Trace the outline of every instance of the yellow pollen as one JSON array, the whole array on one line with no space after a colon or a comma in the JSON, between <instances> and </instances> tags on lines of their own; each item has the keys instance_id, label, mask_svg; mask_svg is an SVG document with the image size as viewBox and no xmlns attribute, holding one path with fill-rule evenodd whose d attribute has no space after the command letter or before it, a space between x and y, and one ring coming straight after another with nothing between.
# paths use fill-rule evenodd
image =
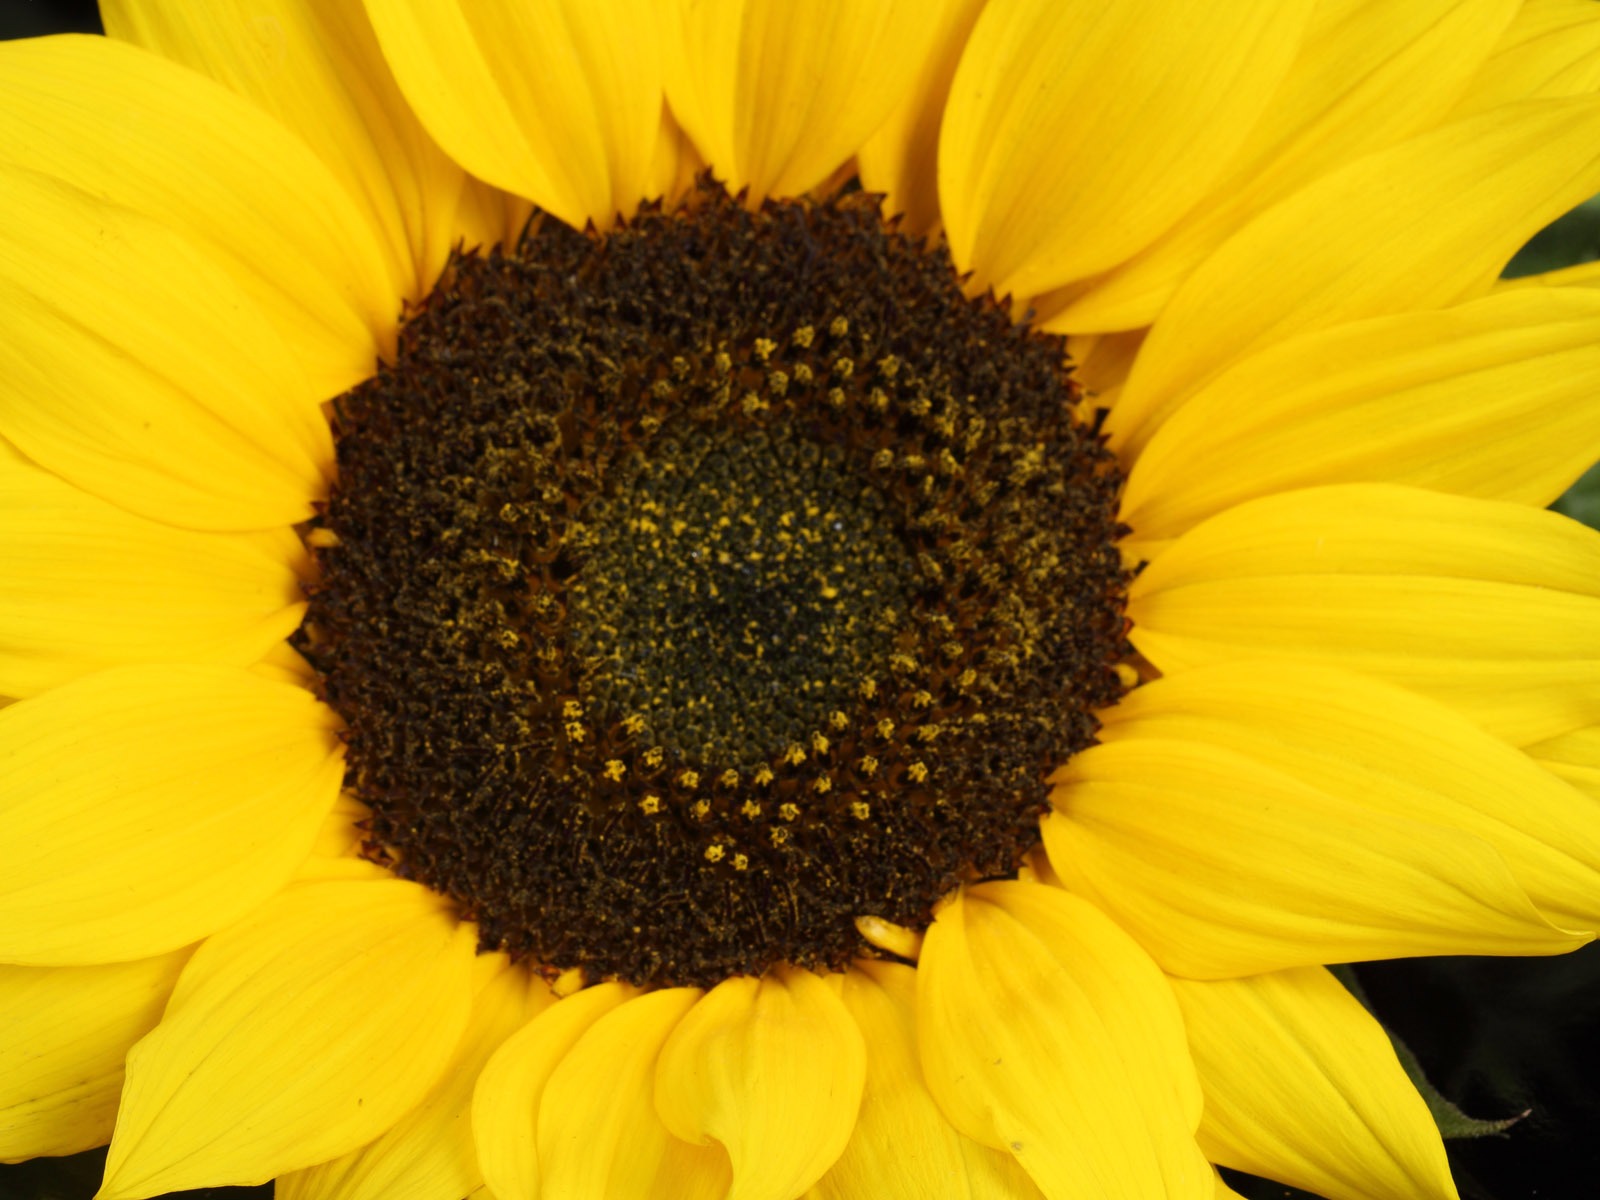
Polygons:
<instances>
[{"instance_id":1,"label":"yellow pollen","mask_svg":"<svg viewBox=\"0 0 1600 1200\"><path fill-rule=\"evenodd\" d=\"M306 534L305 541L307 545L315 549L329 549L337 546L341 543L338 535L333 530L323 527L319 527L311 530Z\"/></svg>"},{"instance_id":2,"label":"yellow pollen","mask_svg":"<svg viewBox=\"0 0 1600 1200\"><path fill-rule=\"evenodd\" d=\"M796 329L791 336L792 343L801 348L810 348L815 336L815 328L807 324Z\"/></svg>"},{"instance_id":3,"label":"yellow pollen","mask_svg":"<svg viewBox=\"0 0 1600 1200\"><path fill-rule=\"evenodd\" d=\"M661 799L657 794L648 794L639 801L639 807L646 815L652 815L660 811L662 804Z\"/></svg>"},{"instance_id":4,"label":"yellow pollen","mask_svg":"<svg viewBox=\"0 0 1600 1200\"><path fill-rule=\"evenodd\" d=\"M798 806L792 802L785 802L779 806L779 817L785 821L794 821L799 815L800 811Z\"/></svg>"},{"instance_id":5,"label":"yellow pollen","mask_svg":"<svg viewBox=\"0 0 1600 1200\"><path fill-rule=\"evenodd\" d=\"M871 811L870 804L865 801L857 800L851 803L850 808L851 814L858 820L866 820L870 817Z\"/></svg>"},{"instance_id":6,"label":"yellow pollen","mask_svg":"<svg viewBox=\"0 0 1600 1200\"><path fill-rule=\"evenodd\" d=\"M571 741L575 743L580 743L584 741L587 735L586 727L581 722L568 722L565 727L566 734Z\"/></svg>"},{"instance_id":7,"label":"yellow pollen","mask_svg":"<svg viewBox=\"0 0 1600 1200\"><path fill-rule=\"evenodd\" d=\"M625 717L622 722L622 726L625 732L630 735L637 735L645 729L646 723L643 717L633 714Z\"/></svg>"},{"instance_id":8,"label":"yellow pollen","mask_svg":"<svg viewBox=\"0 0 1600 1200\"><path fill-rule=\"evenodd\" d=\"M777 347L777 343L769 338L759 337L754 340L754 350L756 357L761 361L765 363Z\"/></svg>"},{"instance_id":9,"label":"yellow pollen","mask_svg":"<svg viewBox=\"0 0 1600 1200\"><path fill-rule=\"evenodd\" d=\"M848 728L849 720L847 715L842 710L834 710L830 715L829 720L835 729L842 730Z\"/></svg>"},{"instance_id":10,"label":"yellow pollen","mask_svg":"<svg viewBox=\"0 0 1600 1200\"><path fill-rule=\"evenodd\" d=\"M928 778L929 772L925 764L920 761L917 761L910 764L907 769L907 775L913 782L922 783Z\"/></svg>"},{"instance_id":11,"label":"yellow pollen","mask_svg":"<svg viewBox=\"0 0 1600 1200\"><path fill-rule=\"evenodd\" d=\"M573 700L567 700L563 706L563 715L566 720L571 721L575 721L579 719L583 716L583 708L580 702Z\"/></svg>"},{"instance_id":12,"label":"yellow pollen","mask_svg":"<svg viewBox=\"0 0 1600 1200\"><path fill-rule=\"evenodd\" d=\"M1119 662L1114 667L1119 683L1125 688L1132 688L1138 684L1140 679L1138 670L1131 663Z\"/></svg>"},{"instance_id":13,"label":"yellow pollen","mask_svg":"<svg viewBox=\"0 0 1600 1200\"><path fill-rule=\"evenodd\" d=\"M847 318L843 316L837 316L830 322L829 329L830 335L836 338L842 337L849 331L849 322Z\"/></svg>"},{"instance_id":14,"label":"yellow pollen","mask_svg":"<svg viewBox=\"0 0 1600 1200\"><path fill-rule=\"evenodd\" d=\"M642 757L647 767L654 769L660 767L664 760L664 751L662 747L653 747L645 751Z\"/></svg>"},{"instance_id":15,"label":"yellow pollen","mask_svg":"<svg viewBox=\"0 0 1600 1200\"><path fill-rule=\"evenodd\" d=\"M869 777L875 775L879 765L879 761L871 755L862 757L859 761L859 766L862 772Z\"/></svg>"},{"instance_id":16,"label":"yellow pollen","mask_svg":"<svg viewBox=\"0 0 1600 1200\"><path fill-rule=\"evenodd\" d=\"M699 773L691 769L685 769L678 777L678 784L688 790L692 790L697 787L700 781L700 777Z\"/></svg>"},{"instance_id":17,"label":"yellow pollen","mask_svg":"<svg viewBox=\"0 0 1600 1200\"><path fill-rule=\"evenodd\" d=\"M721 861L725 854L725 849L723 845L719 843L715 843L706 847L704 851L704 856L708 861L715 862Z\"/></svg>"},{"instance_id":18,"label":"yellow pollen","mask_svg":"<svg viewBox=\"0 0 1600 1200\"><path fill-rule=\"evenodd\" d=\"M736 787L739 781L739 775L736 769L729 768L723 772L719 777L719 783L723 786L729 788Z\"/></svg>"},{"instance_id":19,"label":"yellow pollen","mask_svg":"<svg viewBox=\"0 0 1600 1200\"><path fill-rule=\"evenodd\" d=\"M619 782L626 776L626 765L619 759L609 759L604 766L604 774L613 781Z\"/></svg>"},{"instance_id":20,"label":"yellow pollen","mask_svg":"<svg viewBox=\"0 0 1600 1200\"><path fill-rule=\"evenodd\" d=\"M707 800L702 798L695 801L691 807L690 812L698 819L704 820L710 815L711 809L711 803Z\"/></svg>"},{"instance_id":21,"label":"yellow pollen","mask_svg":"<svg viewBox=\"0 0 1600 1200\"><path fill-rule=\"evenodd\" d=\"M763 765L757 769L752 781L758 786L767 786L773 781L774 775L770 768L765 765Z\"/></svg>"},{"instance_id":22,"label":"yellow pollen","mask_svg":"<svg viewBox=\"0 0 1600 1200\"><path fill-rule=\"evenodd\" d=\"M825 794L831 790L832 786L832 779L825 775L816 778L813 782L813 790L819 794Z\"/></svg>"},{"instance_id":23,"label":"yellow pollen","mask_svg":"<svg viewBox=\"0 0 1600 1200\"><path fill-rule=\"evenodd\" d=\"M752 799L744 801L740 810L743 815L750 819L754 819L760 816L761 810L761 805Z\"/></svg>"},{"instance_id":24,"label":"yellow pollen","mask_svg":"<svg viewBox=\"0 0 1600 1200\"><path fill-rule=\"evenodd\" d=\"M736 853L731 860L731 864L735 870L743 871L747 869L749 864L749 860L747 855L743 853Z\"/></svg>"},{"instance_id":25,"label":"yellow pollen","mask_svg":"<svg viewBox=\"0 0 1600 1200\"><path fill-rule=\"evenodd\" d=\"M770 840L774 846L779 846L786 842L789 835L787 829L780 827L773 827L770 832Z\"/></svg>"},{"instance_id":26,"label":"yellow pollen","mask_svg":"<svg viewBox=\"0 0 1600 1200\"><path fill-rule=\"evenodd\" d=\"M782 761L790 765L797 765L805 761L806 754L803 748L797 743L793 743L786 749Z\"/></svg>"},{"instance_id":27,"label":"yellow pollen","mask_svg":"<svg viewBox=\"0 0 1600 1200\"><path fill-rule=\"evenodd\" d=\"M811 739L811 744L814 751L819 754L824 754L828 752L831 743L827 737L819 732L813 732Z\"/></svg>"},{"instance_id":28,"label":"yellow pollen","mask_svg":"<svg viewBox=\"0 0 1600 1200\"><path fill-rule=\"evenodd\" d=\"M881 739L886 740L890 739L893 735L895 728L895 724L890 718L882 718L877 723L875 728L878 735Z\"/></svg>"}]
</instances>

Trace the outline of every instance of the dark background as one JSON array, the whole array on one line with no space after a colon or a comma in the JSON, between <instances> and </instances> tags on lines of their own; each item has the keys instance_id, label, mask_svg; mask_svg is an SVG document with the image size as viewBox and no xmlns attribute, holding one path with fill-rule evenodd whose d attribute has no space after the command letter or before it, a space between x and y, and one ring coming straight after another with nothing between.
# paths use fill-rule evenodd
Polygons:
<instances>
[{"instance_id":1,"label":"dark background","mask_svg":"<svg viewBox=\"0 0 1600 1200\"><path fill-rule=\"evenodd\" d=\"M1498 1118L1530 1113L1503 1136L1449 1143L1452 1165L1463 1200L1587 1200L1600 1195L1600 949L1600 945L1556 959L1425 959L1368 964L1357 971L1380 1018L1415 1051L1435 1086L1473 1117ZM48 1159L0 1168L0 1200L88 1200L98 1187L103 1150L67 1159ZM1539 236L1512 266L1513 274L1600 258L1600 204L1590 202ZM0 39L67 31L99 31L94 0L0 0ZM1600 526L1600 477L1594 472L1557 507ZM1231 1181L1249 1200L1288 1200L1305 1194L1237 1175ZM183 1194L188 1197L242 1200L270 1196L270 1186L253 1189L211 1189Z\"/></svg>"}]
</instances>

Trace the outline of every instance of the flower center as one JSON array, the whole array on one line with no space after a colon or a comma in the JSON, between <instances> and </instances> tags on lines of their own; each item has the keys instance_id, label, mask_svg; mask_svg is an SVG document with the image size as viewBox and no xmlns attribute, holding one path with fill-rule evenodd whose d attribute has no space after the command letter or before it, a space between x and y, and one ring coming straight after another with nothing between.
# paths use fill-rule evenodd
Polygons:
<instances>
[{"instance_id":1,"label":"flower center","mask_svg":"<svg viewBox=\"0 0 1600 1200\"><path fill-rule=\"evenodd\" d=\"M706 984L783 962L832 969L865 952L858 917L923 928L941 897L968 880L1012 874L1036 840L1050 770L1093 740L1096 712L1121 694L1115 665L1127 654L1114 461L1094 428L1079 421L1061 341L1015 325L998 303L967 299L944 251L898 234L864 193L746 209L705 182L675 212L648 209L603 236L540 222L511 253L455 254L436 290L403 327L397 359L334 405L340 480L310 539L322 568L298 640L348 729L348 785L372 810L366 854L452 898L480 926L483 948L639 984Z\"/></svg>"}]
</instances>

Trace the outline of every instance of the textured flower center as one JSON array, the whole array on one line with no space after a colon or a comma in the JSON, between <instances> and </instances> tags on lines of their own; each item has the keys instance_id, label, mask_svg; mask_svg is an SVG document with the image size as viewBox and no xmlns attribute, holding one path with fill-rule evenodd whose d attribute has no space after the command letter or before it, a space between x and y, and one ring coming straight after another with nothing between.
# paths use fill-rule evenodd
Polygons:
<instances>
[{"instance_id":1,"label":"textured flower center","mask_svg":"<svg viewBox=\"0 0 1600 1200\"><path fill-rule=\"evenodd\" d=\"M1096 711L1120 695L1115 665L1126 653L1114 459L1080 420L1061 342L1015 325L999 304L966 298L944 252L895 233L864 194L747 210L707 183L676 212L648 211L602 236L541 223L511 253L456 254L431 298L405 324L396 361L335 404L340 481L312 538L322 570L299 641L348 727L349 786L373 810L366 853L456 900L484 943L549 967L650 984L705 984L782 962L834 968L865 952L857 917L922 928L939 899L965 881L1011 874L1036 840L1050 770L1093 740Z\"/></svg>"}]
</instances>

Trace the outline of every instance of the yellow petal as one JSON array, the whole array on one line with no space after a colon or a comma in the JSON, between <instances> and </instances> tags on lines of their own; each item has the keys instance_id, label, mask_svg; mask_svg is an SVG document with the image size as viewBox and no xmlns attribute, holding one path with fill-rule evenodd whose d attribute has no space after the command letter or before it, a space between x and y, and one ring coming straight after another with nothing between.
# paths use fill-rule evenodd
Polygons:
<instances>
[{"instance_id":1,"label":"yellow petal","mask_svg":"<svg viewBox=\"0 0 1600 1200\"><path fill-rule=\"evenodd\" d=\"M1591 94L1600 84L1600 15L1588 0L1525 0L1512 24L1461 98L1455 115L1468 115L1527 98L1547 98Z\"/></svg>"},{"instance_id":2,"label":"yellow petal","mask_svg":"<svg viewBox=\"0 0 1600 1200\"><path fill-rule=\"evenodd\" d=\"M1220 4L1199 0L1159 0L1113 5L1091 0L990 0L972 33L950 90L939 146L939 201L957 267L976 270L978 283L1021 298L1104 271L1146 246L1201 197L1265 110L1297 51L1311 5L1303 0L1257 0Z\"/></svg>"},{"instance_id":3,"label":"yellow petal","mask_svg":"<svg viewBox=\"0 0 1600 1200\"><path fill-rule=\"evenodd\" d=\"M1347 667L1436 697L1513 743L1525 744L1600 720L1600 534L1560 516L1515 505L1387 485L1351 484L1309 489L1249 501L1203 522L1156 557L1129 588L1133 643L1165 674L1199 665L1265 657Z\"/></svg>"},{"instance_id":4,"label":"yellow petal","mask_svg":"<svg viewBox=\"0 0 1600 1200\"><path fill-rule=\"evenodd\" d=\"M1134 455L1179 402L1237 358L1295 334L1376 316L1447 305L1486 291L1512 253L1543 225L1600 189L1600 96L1526 103L1462 120L1363 157L1321 178L1248 223L1188 277L1161 315L1106 426L1122 453Z\"/></svg>"},{"instance_id":5,"label":"yellow petal","mask_svg":"<svg viewBox=\"0 0 1600 1200\"><path fill-rule=\"evenodd\" d=\"M189 952L188 948L153 958L124 963L86 966L42 967L0 965L0 1161L14 1161L37 1156L74 1154L110 1140L123 1082L123 1061L129 1047L156 1025Z\"/></svg>"},{"instance_id":6,"label":"yellow petal","mask_svg":"<svg viewBox=\"0 0 1600 1200\"><path fill-rule=\"evenodd\" d=\"M1053 814L1041 823L1051 862L1067 886L1112 915L1169 972L1194 978L1222 978L1309 964L1435 954L1556 954L1583 945L1591 935L1558 930L1533 905L1492 845L1460 829L1385 811L1333 794L1240 752L1199 739L1150 735L1090 747L1057 772Z\"/></svg>"},{"instance_id":7,"label":"yellow petal","mask_svg":"<svg viewBox=\"0 0 1600 1200\"><path fill-rule=\"evenodd\" d=\"M1390 685L1332 668L1266 662L1204 666L1139 687L1105 716L1102 743L1136 742L1148 737L1188 739L1237 751L1329 793L1376 811L1461 830L1493 845L1534 903L1557 925L1600 930L1600 818L1589 799L1541 771L1529 758L1439 703Z\"/></svg>"},{"instance_id":8,"label":"yellow petal","mask_svg":"<svg viewBox=\"0 0 1600 1200\"><path fill-rule=\"evenodd\" d=\"M0 434L41 465L91 492L143 516L194 529L255 529L288 525L309 515L331 468L331 437L310 386L279 335L208 251L159 224L30 171L0 164L0 193L8 216L0 235L0 319L8 333L0 345L0 372L9 387L0 411Z\"/></svg>"},{"instance_id":9,"label":"yellow petal","mask_svg":"<svg viewBox=\"0 0 1600 1200\"><path fill-rule=\"evenodd\" d=\"M367 0L367 10L391 69L424 126L455 159L481 179L525 197L577 228L591 221L603 229L617 213L631 213L644 195L657 142L662 96L655 7L649 0L476 0L472 1Z\"/></svg>"},{"instance_id":10,"label":"yellow petal","mask_svg":"<svg viewBox=\"0 0 1600 1200\"><path fill-rule=\"evenodd\" d=\"M819 185L857 151L907 94L930 53L937 25L929 20L926 5L908 0L835 0L827 5L795 4L790 0L671 0L662 7L663 62L667 93L675 116L711 167L735 191L748 187L752 199L799 195Z\"/></svg>"},{"instance_id":11,"label":"yellow petal","mask_svg":"<svg viewBox=\"0 0 1600 1200\"><path fill-rule=\"evenodd\" d=\"M1334 0L1316 5L1298 56L1282 84L1242 147L1209 193L1158 240L1106 276L1047 325L1076 332L1126 329L1151 324L1180 282L1217 246L1256 215L1329 170L1433 126L1458 97L1516 10L1516 0L1416 0L1399 6L1388 0Z\"/></svg>"},{"instance_id":12,"label":"yellow petal","mask_svg":"<svg viewBox=\"0 0 1600 1200\"><path fill-rule=\"evenodd\" d=\"M182 234L185 242L244 291L257 308L231 314L230 288L157 310L167 321L181 327L201 301L220 311L217 318L269 323L310 382L314 403L344 390L370 374L375 353L390 347L400 305L373 230L320 160L283 127L229 91L162 58L107 38L67 36L0 44L0 162L36 171L111 208L124 209ZM204 279L184 279L184 255L149 267L173 275L177 286L203 290ZM107 270L107 243L101 243L94 265ZM247 358L231 391L247 382ZM7 202L8 226L17 221L16 208ZM119 286L108 276L103 292Z\"/></svg>"},{"instance_id":13,"label":"yellow petal","mask_svg":"<svg viewBox=\"0 0 1600 1200\"><path fill-rule=\"evenodd\" d=\"M375 1141L331 1161L281 1176L275 1183L274 1200L462 1200L484 1183L477 1164L470 1115L474 1085L487 1059L515 1031L555 999L543 981L523 968L508 966L503 955L485 955L474 961L474 973L479 979L466 1029L434 1090Z\"/></svg>"},{"instance_id":14,"label":"yellow petal","mask_svg":"<svg viewBox=\"0 0 1600 1200\"><path fill-rule=\"evenodd\" d=\"M459 923L440 899L414 883L393 880L310 884L285 890L244 920L206 940L186 967L160 1024L128 1054L126 1088L98 1200L133 1200L198 1186L249 1185L347 1153L380 1135L425 1097L446 1066L467 1021L475 930Z\"/></svg>"},{"instance_id":15,"label":"yellow petal","mask_svg":"<svg viewBox=\"0 0 1600 1200\"><path fill-rule=\"evenodd\" d=\"M475 1086L470 1116L479 1169L496 1200L537 1200L541 1193L537 1146L538 1116L544 1092L556 1067L593 1023L636 993L632 988L613 982L589 987L548 1007L510 1037L491 1055Z\"/></svg>"},{"instance_id":16,"label":"yellow petal","mask_svg":"<svg viewBox=\"0 0 1600 1200\"><path fill-rule=\"evenodd\" d=\"M861 180L867 190L886 194L885 213L904 215L903 229L915 234L929 234L939 226L937 155L939 136L946 99L968 37L987 0L936 0L926 6L923 18L932 31L932 47L922 59L910 88L882 125L856 152Z\"/></svg>"},{"instance_id":17,"label":"yellow petal","mask_svg":"<svg viewBox=\"0 0 1600 1200\"><path fill-rule=\"evenodd\" d=\"M343 763L329 712L306 691L229 668L133 666L99 673L0 710L0 960L36 964L94 963L150 956L186 945L249 911L283 885L310 849L320 823L336 799Z\"/></svg>"},{"instance_id":18,"label":"yellow petal","mask_svg":"<svg viewBox=\"0 0 1600 1200\"><path fill-rule=\"evenodd\" d=\"M702 994L697 988L673 988L636 997L604 1013L582 1033L551 1074L543 1094L538 1117L538 1154L544 1200L649 1200L668 1195L680 1200L719 1200L729 1194L730 1173L728 1157L721 1147L694 1145L674 1137L655 1108L653 1079L664 1043Z\"/></svg>"},{"instance_id":19,"label":"yellow petal","mask_svg":"<svg viewBox=\"0 0 1600 1200\"><path fill-rule=\"evenodd\" d=\"M1426 1106L1400 1066L1386 1032L1325 969L1307 968L1221 982L1173 981L1206 1098L1199 1143L1213 1162L1302 1188L1333 1200L1454 1200L1456 1194L1443 1144Z\"/></svg>"},{"instance_id":20,"label":"yellow petal","mask_svg":"<svg viewBox=\"0 0 1600 1200\"><path fill-rule=\"evenodd\" d=\"M1572 731L1527 747L1526 752L1543 767L1596 800L1600 800L1600 725L1594 725Z\"/></svg>"},{"instance_id":21,"label":"yellow petal","mask_svg":"<svg viewBox=\"0 0 1600 1200\"><path fill-rule=\"evenodd\" d=\"M1164 978L1138 946L1086 901L1051 886L1001 881L969 888L940 911L929 930L917 971L917 1032L927 1084L946 1115L963 1133L988 1146L1012 1153L1047 1197L1143 1200L1148 1197L1210 1199L1213 1186L1209 1169L1193 1140L1201 1100L1177 1006Z\"/></svg>"},{"instance_id":22,"label":"yellow petal","mask_svg":"<svg viewBox=\"0 0 1600 1200\"><path fill-rule=\"evenodd\" d=\"M663 101L661 118L656 147L650 170L650 181L645 193L648 199L661 199L670 206L693 186L695 177L705 166L693 144L673 116L668 106Z\"/></svg>"},{"instance_id":23,"label":"yellow petal","mask_svg":"<svg viewBox=\"0 0 1600 1200\"><path fill-rule=\"evenodd\" d=\"M99 8L108 33L204 73L274 116L310 146L339 182L381 241L395 295L418 299L432 283L449 252L456 204L464 182L463 172L428 137L404 101L386 66L360 0L216 0L179 10L155 0L107 0Z\"/></svg>"},{"instance_id":24,"label":"yellow petal","mask_svg":"<svg viewBox=\"0 0 1600 1200\"><path fill-rule=\"evenodd\" d=\"M949 1123L928 1091L917 1056L915 1006L916 970L891 962L862 961L845 976L841 996L867 1043L866 1079L859 1119L842 1156L808 1194L808 1200L925 1200L930 1197L958 1197L962 1200L1027 1200L1043 1196L1011 1155L974 1142Z\"/></svg>"},{"instance_id":25,"label":"yellow petal","mask_svg":"<svg viewBox=\"0 0 1600 1200\"><path fill-rule=\"evenodd\" d=\"M1174 538L1201 519L1249 498L1329 482L1393 482L1544 507L1562 493L1600 454L1600 291L1582 288L1529 288L1496 294L1451 309L1395 315L1324 330L1269 347L1225 372L1183 404L1161 427L1133 465L1120 514L1142 540Z\"/></svg>"},{"instance_id":26,"label":"yellow petal","mask_svg":"<svg viewBox=\"0 0 1600 1200\"><path fill-rule=\"evenodd\" d=\"M298 539L286 528L273 537L194 533L138 518L43 471L0 442L0 560L5 562L6 586L0 593L0 691L21 698L104 667L135 662L183 661L244 666L257 661L296 629L304 606L292 563L299 555Z\"/></svg>"},{"instance_id":27,"label":"yellow petal","mask_svg":"<svg viewBox=\"0 0 1600 1200\"><path fill-rule=\"evenodd\" d=\"M854 1126L864 1085L865 1053L862 1035L833 987L809 971L781 968L758 979L742 975L719 983L691 1010L665 1044L656 1075L655 1103L670 1132L687 1142L703 1145L719 1142L732 1158L733 1183L727 1200L789 1200L816 1182L840 1155Z\"/></svg>"}]
</instances>

